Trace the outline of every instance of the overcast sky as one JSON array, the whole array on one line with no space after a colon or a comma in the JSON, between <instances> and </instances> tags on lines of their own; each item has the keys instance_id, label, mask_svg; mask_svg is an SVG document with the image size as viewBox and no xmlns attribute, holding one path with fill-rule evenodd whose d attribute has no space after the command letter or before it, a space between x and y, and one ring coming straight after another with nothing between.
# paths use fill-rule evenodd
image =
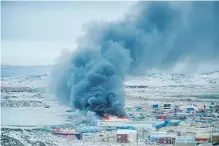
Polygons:
<instances>
[{"instance_id":1,"label":"overcast sky","mask_svg":"<svg viewBox=\"0 0 219 146\"><path fill-rule=\"evenodd\" d=\"M2 16L2 25L1 23L2 31L2 56L1 63L11 65L47 65L54 64L55 60L60 54L61 50L66 49L75 49L76 44L75 43L76 39L83 34L83 25L91 21L111 21L116 20L122 17L135 2L118 2L114 1L108 2L77 2L71 1L73 2L1 2Z\"/></svg>"}]
</instances>

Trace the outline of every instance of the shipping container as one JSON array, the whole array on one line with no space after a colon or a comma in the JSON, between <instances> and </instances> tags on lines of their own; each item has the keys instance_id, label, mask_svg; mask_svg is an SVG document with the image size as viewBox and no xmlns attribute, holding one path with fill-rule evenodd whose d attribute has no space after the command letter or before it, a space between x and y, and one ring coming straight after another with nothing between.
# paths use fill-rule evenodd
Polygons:
<instances>
[{"instance_id":1,"label":"shipping container","mask_svg":"<svg viewBox=\"0 0 219 146\"><path fill-rule=\"evenodd\" d=\"M196 138L196 141L208 141L210 139L208 138Z\"/></svg>"},{"instance_id":2,"label":"shipping container","mask_svg":"<svg viewBox=\"0 0 219 146\"><path fill-rule=\"evenodd\" d=\"M161 115L161 119L166 120L167 118L164 114L162 117Z\"/></svg>"},{"instance_id":3,"label":"shipping container","mask_svg":"<svg viewBox=\"0 0 219 146\"><path fill-rule=\"evenodd\" d=\"M152 107L154 108L158 108L160 106L158 104L154 104Z\"/></svg>"}]
</instances>

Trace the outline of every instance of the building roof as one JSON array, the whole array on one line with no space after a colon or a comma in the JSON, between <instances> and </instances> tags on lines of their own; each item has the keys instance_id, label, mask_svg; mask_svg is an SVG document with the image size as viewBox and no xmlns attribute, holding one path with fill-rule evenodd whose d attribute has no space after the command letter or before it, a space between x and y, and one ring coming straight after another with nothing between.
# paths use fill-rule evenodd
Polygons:
<instances>
[{"instance_id":1,"label":"building roof","mask_svg":"<svg viewBox=\"0 0 219 146\"><path fill-rule=\"evenodd\" d=\"M219 136L219 133L213 133L210 135L215 136Z\"/></svg>"},{"instance_id":2,"label":"building roof","mask_svg":"<svg viewBox=\"0 0 219 146\"><path fill-rule=\"evenodd\" d=\"M210 137L210 133L197 133L196 136L196 138L209 138Z\"/></svg>"},{"instance_id":3,"label":"building roof","mask_svg":"<svg viewBox=\"0 0 219 146\"><path fill-rule=\"evenodd\" d=\"M193 137L188 137L190 136L184 137L183 137L179 136L181 137L176 137L176 140L174 141L179 142L195 142L195 138Z\"/></svg>"}]
</instances>

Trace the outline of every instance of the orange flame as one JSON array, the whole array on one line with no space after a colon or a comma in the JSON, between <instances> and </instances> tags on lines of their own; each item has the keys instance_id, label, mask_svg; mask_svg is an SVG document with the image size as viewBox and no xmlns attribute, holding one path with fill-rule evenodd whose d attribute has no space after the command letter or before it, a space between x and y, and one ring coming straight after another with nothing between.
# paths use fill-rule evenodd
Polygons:
<instances>
[{"instance_id":1,"label":"orange flame","mask_svg":"<svg viewBox=\"0 0 219 146\"><path fill-rule=\"evenodd\" d=\"M104 120L105 121L128 121L128 118L126 117L121 117L111 116L107 116L109 117L105 117Z\"/></svg>"}]
</instances>

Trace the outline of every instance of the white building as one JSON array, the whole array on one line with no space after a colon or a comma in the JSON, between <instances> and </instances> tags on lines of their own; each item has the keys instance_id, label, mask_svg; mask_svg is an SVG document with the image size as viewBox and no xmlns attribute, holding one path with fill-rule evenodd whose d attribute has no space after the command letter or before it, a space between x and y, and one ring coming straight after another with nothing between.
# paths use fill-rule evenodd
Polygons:
<instances>
[{"instance_id":1,"label":"white building","mask_svg":"<svg viewBox=\"0 0 219 146\"><path fill-rule=\"evenodd\" d=\"M194 137L176 137L175 142L175 146L196 146L196 142Z\"/></svg>"},{"instance_id":2,"label":"white building","mask_svg":"<svg viewBox=\"0 0 219 146\"><path fill-rule=\"evenodd\" d=\"M152 121L154 120L146 121L126 121L120 120L122 121L98 121L98 126L102 127L102 128L106 127L104 128L111 127L116 127L131 126L136 128L137 129L141 129L154 130L156 129L156 125L163 123L165 122L162 120L158 120Z\"/></svg>"}]
</instances>

